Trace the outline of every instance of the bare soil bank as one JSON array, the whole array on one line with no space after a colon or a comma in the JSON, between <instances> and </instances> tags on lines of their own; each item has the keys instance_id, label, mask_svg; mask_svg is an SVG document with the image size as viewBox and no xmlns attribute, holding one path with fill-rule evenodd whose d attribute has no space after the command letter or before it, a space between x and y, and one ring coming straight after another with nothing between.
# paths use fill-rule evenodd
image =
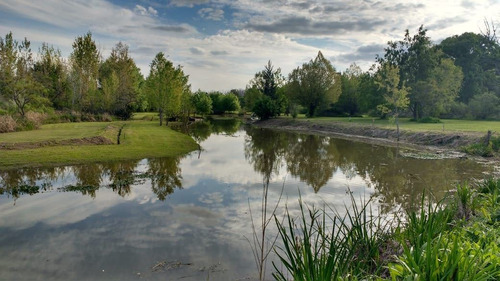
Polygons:
<instances>
[{"instance_id":1,"label":"bare soil bank","mask_svg":"<svg viewBox=\"0 0 500 281\"><path fill-rule=\"evenodd\" d=\"M398 145L396 129L386 129L359 124L354 123L332 122L316 122L308 120L303 120L299 121L291 119L281 119L271 119L254 123L258 127L318 134L350 139L354 138L361 141L391 145ZM463 146L474 143L480 142L484 135L479 133L435 132L426 132L400 131L400 140L399 144L404 144L410 146L424 146L432 148L458 150Z\"/></svg>"},{"instance_id":2,"label":"bare soil bank","mask_svg":"<svg viewBox=\"0 0 500 281\"><path fill-rule=\"evenodd\" d=\"M102 145L115 144L110 140L102 136L95 136L93 137L88 137L76 139L58 140L50 140L38 142L14 143L0 143L0 150L17 150L38 148L42 147L57 146L63 146L78 145L76 146L85 145Z\"/></svg>"}]
</instances>

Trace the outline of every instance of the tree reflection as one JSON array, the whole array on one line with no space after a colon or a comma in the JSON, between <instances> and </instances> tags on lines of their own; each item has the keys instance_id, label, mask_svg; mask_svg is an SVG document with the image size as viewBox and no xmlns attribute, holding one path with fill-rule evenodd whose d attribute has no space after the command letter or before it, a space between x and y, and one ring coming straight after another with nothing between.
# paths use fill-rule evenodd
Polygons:
<instances>
[{"instance_id":1,"label":"tree reflection","mask_svg":"<svg viewBox=\"0 0 500 281\"><path fill-rule=\"evenodd\" d=\"M319 191L321 187L325 186L328 181L332 176L334 171L338 168L337 161L338 152L335 143L331 142L329 138L313 135L297 135L294 142L290 141L286 150L285 157L288 169L291 175L298 177L303 181L313 188L315 192Z\"/></svg>"},{"instance_id":2,"label":"tree reflection","mask_svg":"<svg viewBox=\"0 0 500 281\"><path fill-rule=\"evenodd\" d=\"M135 170L138 164L138 161L123 161L119 162L115 162L109 163L105 165L105 169L109 175L110 182L109 187L120 196L124 197L131 193L131 187L136 181Z\"/></svg>"},{"instance_id":3,"label":"tree reflection","mask_svg":"<svg viewBox=\"0 0 500 281\"><path fill-rule=\"evenodd\" d=\"M182 181L181 170L179 167L180 158L157 158L148 160L149 164L148 176L151 180L151 184L152 190L157 196L158 200L164 201L168 195L174 192L175 188L182 189Z\"/></svg>"},{"instance_id":4,"label":"tree reflection","mask_svg":"<svg viewBox=\"0 0 500 281\"><path fill-rule=\"evenodd\" d=\"M15 170L10 170L0 171L0 195L5 194L11 195L12 197L16 199L25 194L31 195L48 190L51 188L50 182L58 178L63 173L64 169L55 167L49 167L47 168L27 168Z\"/></svg>"},{"instance_id":5,"label":"tree reflection","mask_svg":"<svg viewBox=\"0 0 500 281\"><path fill-rule=\"evenodd\" d=\"M245 159L252 164L255 170L263 175L265 183L274 174L278 174L281 167L286 164L288 172L307 184L316 192L326 185L336 171L341 171L347 179L352 180L358 177L375 190L374 195L380 203L384 214L397 208L408 210L417 204L424 190L439 199L444 197L446 192L459 182L476 178L482 178L485 169L491 169L469 160L458 159L425 160L399 156L399 150L395 148L312 135L296 134L262 129L248 128L245 144Z\"/></svg>"}]
</instances>

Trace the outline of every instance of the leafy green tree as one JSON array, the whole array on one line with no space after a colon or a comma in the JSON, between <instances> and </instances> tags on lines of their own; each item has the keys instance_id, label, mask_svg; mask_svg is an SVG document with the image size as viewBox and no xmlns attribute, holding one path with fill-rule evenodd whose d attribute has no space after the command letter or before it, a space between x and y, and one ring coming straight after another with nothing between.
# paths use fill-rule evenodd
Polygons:
<instances>
[{"instance_id":1,"label":"leafy green tree","mask_svg":"<svg viewBox=\"0 0 500 281\"><path fill-rule=\"evenodd\" d=\"M39 51L39 59L34 64L34 76L35 80L42 84L46 90L45 95L50 101L53 107L60 110L69 107L69 100L71 93L70 86L68 80L68 71L62 58L60 50L48 45L47 43L43 43Z\"/></svg>"},{"instance_id":2,"label":"leafy green tree","mask_svg":"<svg viewBox=\"0 0 500 281\"><path fill-rule=\"evenodd\" d=\"M287 86L287 90L292 100L307 108L307 117L314 117L320 107L324 107L333 103L337 102L341 92L341 82L340 75L331 64L328 60L325 59L321 52L318 53L317 57L309 62L304 64L291 72L289 76L289 82Z\"/></svg>"},{"instance_id":3,"label":"leafy green tree","mask_svg":"<svg viewBox=\"0 0 500 281\"><path fill-rule=\"evenodd\" d=\"M500 98L492 92L485 92L487 93L477 95L472 98L469 103L469 107L472 115L476 118L479 119L498 118L500 114Z\"/></svg>"},{"instance_id":4,"label":"leafy green tree","mask_svg":"<svg viewBox=\"0 0 500 281\"><path fill-rule=\"evenodd\" d=\"M73 51L70 56L70 61L71 71L70 78L73 95L71 101L71 108L88 112L97 111L100 106L101 108L101 100L97 90L98 86L98 78L101 56L96 44L90 31L83 36L77 37L73 43Z\"/></svg>"},{"instance_id":5,"label":"leafy green tree","mask_svg":"<svg viewBox=\"0 0 500 281\"><path fill-rule=\"evenodd\" d=\"M124 119L130 118L133 111L136 100L139 93L139 86L143 78L133 59L129 55L127 45L119 41L112 50L109 58L101 64L99 74L102 89L104 96L105 104L103 109Z\"/></svg>"},{"instance_id":6,"label":"leafy green tree","mask_svg":"<svg viewBox=\"0 0 500 281\"><path fill-rule=\"evenodd\" d=\"M286 99L283 98L284 94L279 89L283 87L285 79L281 73L281 69L279 68L275 70L270 60L269 61L262 71L256 73L254 77L250 82L250 89L257 89L264 97L268 97L268 99L264 99L261 97L256 98L257 94L253 92L249 93L254 95L250 99L255 107L257 100L258 102L259 109L255 110L252 106L251 110L258 115L260 115L256 112L263 113L266 116L258 116L265 119L279 115L286 107ZM274 110L271 112L268 110Z\"/></svg>"},{"instance_id":7,"label":"leafy green tree","mask_svg":"<svg viewBox=\"0 0 500 281\"><path fill-rule=\"evenodd\" d=\"M385 54L383 58L379 57L377 59L381 64L388 63L399 67L401 80L400 84L405 83L411 90L409 94L410 102L409 107L413 114L414 119L417 120L426 116L432 116L437 117L445 111L445 106L456 98L458 89L456 85L461 85L463 77L460 70L455 66L451 60L446 58L445 54L433 45L426 33L428 31L421 25L417 33L411 37L407 29L403 41L393 42L389 42ZM447 70L452 74L446 74Z\"/></svg>"},{"instance_id":8,"label":"leafy green tree","mask_svg":"<svg viewBox=\"0 0 500 281\"><path fill-rule=\"evenodd\" d=\"M338 101L334 107L339 112L347 114L351 116L358 114L359 110L359 103L361 76L363 73L360 67L354 63L342 74L341 79L342 83L341 84L342 88L340 96Z\"/></svg>"},{"instance_id":9,"label":"leafy green tree","mask_svg":"<svg viewBox=\"0 0 500 281\"><path fill-rule=\"evenodd\" d=\"M277 105L270 97L266 96L262 96L262 97L258 99L255 103L253 108L253 112L260 118L264 120L268 119L277 115L274 114L280 109L277 109Z\"/></svg>"},{"instance_id":10,"label":"leafy green tree","mask_svg":"<svg viewBox=\"0 0 500 281\"><path fill-rule=\"evenodd\" d=\"M500 76L494 73L499 73L500 65L500 47L497 40L492 40L486 35L467 32L460 35L449 37L442 41L438 46L445 54L453 58L456 65L461 67L463 72L464 78L462 86L459 94L458 101L467 103L475 96L490 91L500 95L500 92L495 90L500 83Z\"/></svg>"},{"instance_id":11,"label":"leafy green tree","mask_svg":"<svg viewBox=\"0 0 500 281\"><path fill-rule=\"evenodd\" d=\"M26 111L29 106L34 106L47 103L49 101L43 97L44 88L42 84L35 80L33 76L33 58L30 46L30 42L26 38L20 42L14 40L11 31L4 38L0 38L0 97L15 104L17 112L24 118Z\"/></svg>"},{"instance_id":12,"label":"leafy green tree","mask_svg":"<svg viewBox=\"0 0 500 281\"><path fill-rule=\"evenodd\" d=\"M251 111L253 110L256 103L263 95L256 87L247 87L247 88L244 95L245 107L246 110Z\"/></svg>"},{"instance_id":13,"label":"leafy green tree","mask_svg":"<svg viewBox=\"0 0 500 281\"><path fill-rule=\"evenodd\" d=\"M433 68L430 73L431 75L425 80L417 81L414 86L413 93L414 98L419 100L421 107L422 116L429 116L438 117L443 113L449 111L451 105L458 96L463 79L463 75L460 67L455 66L452 60L447 58L443 58L438 65Z\"/></svg>"},{"instance_id":14,"label":"leafy green tree","mask_svg":"<svg viewBox=\"0 0 500 281\"><path fill-rule=\"evenodd\" d=\"M164 117L168 118L177 116L180 113L181 109L182 96L187 86L187 77L183 72L181 67L174 67L172 63L165 58L164 54L160 51L155 57L150 66L150 73L146 81L146 86L149 98L149 103L159 112L160 118L160 126L162 126Z\"/></svg>"},{"instance_id":15,"label":"leafy green tree","mask_svg":"<svg viewBox=\"0 0 500 281\"><path fill-rule=\"evenodd\" d=\"M211 113L212 111L212 101L208 95L209 94L199 91L198 91L192 96L192 100L195 110L196 113L201 115L204 116Z\"/></svg>"},{"instance_id":16,"label":"leafy green tree","mask_svg":"<svg viewBox=\"0 0 500 281\"><path fill-rule=\"evenodd\" d=\"M224 107L224 112L237 111L238 111L242 108L240 106L238 97L234 94L233 93L229 93L224 95L223 95L222 99L223 109Z\"/></svg>"},{"instance_id":17,"label":"leafy green tree","mask_svg":"<svg viewBox=\"0 0 500 281\"><path fill-rule=\"evenodd\" d=\"M375 74L372 67L369 71L364 73L360 76L359 93L359 107L361 112L366 113L375 114L377 105L384 103L385 101L380 89L375 80Z\"/></svg>"},{"instance_id":18,"label":"leafy green tree","mask_svg":"<svg viewBox=\"0 0 500 281\"><path fill-rule=\"evenodd\" d=\"M379 86L384 92L384 98L386 103L379 106L380 110L386 113L392 113L396 121L397 129L397 137L399 142L399 116L400 112L404 110L408 107L409 103L408 92L409 89L404 84L404 82L400 84L399 70L397 66L394 66L388 63L382 65L378 72L376 76L376 82Z\"/></svg>"},{"instance_id":19,"label":"leafy green tree","mask_svg":"<svg viewBox=\"0 0 500 281\"><path fill-rule=\"evenodd\" d=\"M225 94L223 94L219 92L212 92L208 94L210 95L209 96L212 101L212 105L213 113L216 114L223 114L226 112L232 111L236 111L240 110L240 106L238 97L235 95L231 93Z\"/></svg>"}]
</instances>

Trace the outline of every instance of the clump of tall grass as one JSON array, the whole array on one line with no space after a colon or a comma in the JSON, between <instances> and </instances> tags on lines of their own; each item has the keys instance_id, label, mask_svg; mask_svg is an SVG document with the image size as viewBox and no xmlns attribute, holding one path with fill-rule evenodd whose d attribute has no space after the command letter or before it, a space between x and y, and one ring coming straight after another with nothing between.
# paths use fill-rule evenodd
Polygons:
<instances>
[{"instance_id":1,"label":"clump of tall grass","mask_svg":"<svg viewBox=\"0 0 500 281\"><path fill-rule=\"evenodd\" d=\"M291 217L287 210L284 224L275 218L282 244L276 248L278 257L284 267L284 272L276 263L272 263L276 271L273 275L276 280L288 280L286 276L291 275L293 280L329 280L354 279L377 274L381 274L384 270L382 256L380 250L386 242L387 226L379 217L374 215L369 207L370 200L361 205L357 204L351 195L352 208L346 208L346 215L341 215L335 211L333 216L328 215L325 209L317 209L313 206L305 208L303 202L299 200L300 218L296 219Z\"/></svg>"},{"instance_id":2,"label":"clump of tall grass","mask_svg":"<svg viewBox=\"0 0 500 281\"><path fill-rule=\"evenodd\" d=\"M299 201L301 216L293 219L287 210L283 223L275 218L281 240L280 246L275 248L282 266L273 263L275 271L273 275L276 280L461 280L500 280L500 208L496 202L500 202L500 180L489 179L480 184L477 190L467 184L457 185L457 190L453 197L434 202L422 195L419 208L406 211L395 227L391 227L378 216L374 216L368 200L360 205L351 197L352 208L346 208L347 213L342 216L336 211L331 216L329 210L310 207L305 208L303 203Z\"/></svg>"}]
</instances>

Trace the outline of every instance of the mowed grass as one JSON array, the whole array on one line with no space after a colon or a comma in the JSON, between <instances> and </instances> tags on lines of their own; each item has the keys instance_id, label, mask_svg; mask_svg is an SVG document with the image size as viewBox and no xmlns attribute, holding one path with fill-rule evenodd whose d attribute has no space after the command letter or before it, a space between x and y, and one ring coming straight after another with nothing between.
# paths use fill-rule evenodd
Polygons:
<instances>
[{"instance_id":1,"label":"mowed grass","mask_svg":"<svg viewBox=\"0 0 500 281\"><path fill-rule=\"evenodd\" d=\"M120 122L83 122L79 123L64 123L43 125L40 129L32 131L25 131L0 134L0 143L20 143L37 142L51 140L57 140L78 139L86 137L102 136L106 136L106 131L108 127L113 126L117 127L121 126Z\"/></svg>"},{"instance_id":2,"label":"mowed grass","mask_svg":"<svg viewBox=\"0 0 500 281\"><path fill-rule=\"evenodd\" d=\"M60 140L106 135L107 129L110 125L118 129L124 124L121 137L121 144L103 145L76 145L44 147L33 149L11 150L0 150L0 169L40 166L78 164L158 157L176 156L185 154L198 148L196 142L190 137L165 127L160 127L157 122L143 121L131 121L130 122L86 123L57 124L42 126L42 129L28 132L22 132L10 134L0 134L0 142L30 142L54 139ZM112 135L110 140L116 143L116 135Z\"/></svg>"},{"instance_id":3,"label":"mowed grass","mask_svg":"<svg viewBox=\"0 0 500 281\"><path fill-rule=\"evenodd\" d=\"M400 118L399 122L401 130L414 131L443 131L444 126L444 132L477 132L484 133L489 130L500 133L500 121L463 120L447 119L441 119L441 123L421 123L410 121L410 118ZM318 123L339 122L371 126L373 121L374 126L387 129L395 129L396 127L395 121L390 119L382 120L377 118L365 117L327 117L305 118L304 116L300 116L295 120L302 121L306 121Z\"/></svg>"}]
</instances>

